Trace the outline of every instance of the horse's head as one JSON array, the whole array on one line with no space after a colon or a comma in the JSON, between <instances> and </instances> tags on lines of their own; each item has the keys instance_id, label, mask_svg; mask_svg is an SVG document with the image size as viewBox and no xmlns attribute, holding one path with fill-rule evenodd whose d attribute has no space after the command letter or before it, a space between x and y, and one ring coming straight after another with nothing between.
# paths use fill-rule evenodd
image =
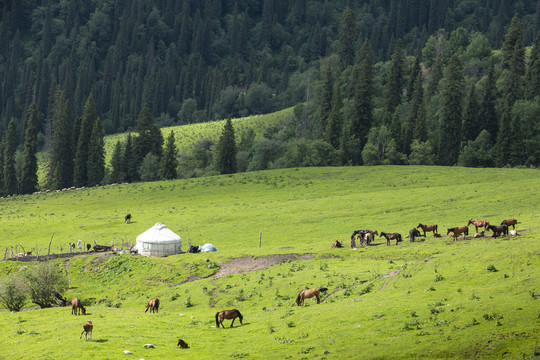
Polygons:
<instances>
[{"instance_id":1,"label":"horse's head","mask_svg":"<svg viewBox=\"0 0 540 360\"><path fill-rule=\"evenodd\" d=\"M379 235L378 232L379 231L373 231L372 233L375 237L375 235Z\"/></svg>"},{"instance_id":2,"label":"horse's head","mask_svg":"<svg viewBox=\"0 0 540 360\"><path fill-rule=\"evenodd\" d=\"M86 311L84 307L82 305L80 306L81 312L83 315L86 315Z\"/></svg>"},{"instance_id":3,"label":"horse's head","mask_svg":"<svg viewBox=\"0 0 540 360\"><path fill-rule=\"evenodd\" d=\"M451 232L453 232L455 228L448 228L447 231L447 235Z\"/></svg>"},{"instance_id":4,"label":"horse's head","mask_svg":"<svg viewBox=\"0 0 540 360\"><path fill-rule=\"evenodd\" d=\"M423 227L421 226L423 226L420 222L417 227L416 228L416 229L421 228Z\"/></svg>"},{"instance_id":5,"label":"horse's head","mask_svg":"<svg viewBox=\"0 0 540 360\"><path fill-rule=\"evenodd\" d=\"M150 307L150 304L147 304L145 308L145 311L144 312L146 313Z\"/></svg>"},{"instance_id":6,"label":"horse's head","mask_svg":"<svg viewBox=\"0 0 540 360\"><path fill-rule=\"evenodd\" d=\"M471 225L472 223L473 225L473 220L471 219L469 220L468 221L467 226Z\"/></svg>"}]
</instances>

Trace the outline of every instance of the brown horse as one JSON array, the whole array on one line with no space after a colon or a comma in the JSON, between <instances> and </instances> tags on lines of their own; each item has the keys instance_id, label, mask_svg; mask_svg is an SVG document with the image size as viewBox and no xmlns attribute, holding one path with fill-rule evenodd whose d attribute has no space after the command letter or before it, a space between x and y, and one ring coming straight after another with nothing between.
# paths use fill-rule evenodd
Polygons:
<instances>
[{"instance_id":1,"label":"brown horse","mask_svg":"<svg viewBox=\"0 0 540 360\"><path fill-rule=\"evenodd\" d=\"M178 339L177 347L183 348L181 349L189 348L189 346L184 340L180 339Z\"/></svg>"},{"instance_id":2,"label":"brown horse","mask_svg":"<svg viewBox=\"0 0 540 360\"><path fill-rule=\"evenodd\" d=\"M86 315L86 311L79 298L73 298L71 302L72 306L72 314L75 315L81 315L81 311L82 313L82 315Z\"/></svg>"},{"instance_id":3,"label":"brown horse","mask_svg":"<svg viewBox=\"0 0 540 360\"><path fill-rule=\"evenodd\" d=\"M131 222L132 215L129 212L125 217L125 223L128 224Z\"/></svg>"},{"instance_id":4,"label":"brown horse","mask_svg":"<svg viewBox=\"0 0 540 360\"><path fill-rule=\"evenodd\" d=\"M387 246L391 245L390 244L390 240L396 239L396 245L398 245L398 243L402 241L402 238L400 233L389 233L381 232L380 235L380 237L382 237L386 238L387 242Z\"/></svg>"},{"instance_id":5,"label":"brown horse","mask_svg":"<svg viewBox=\"0 0 540 360\"><path fill-rule=\"evenodd\" d=\"M478 233L478 229L479 227L483 227L485 230L488 225L489 225L489 221L485 220L476 220L470 219L467 224L467 226L471 225L471 224L475 226L476 230L476 233Z\"/></svg>"},{"instance_id":6,"label":"brown horse","mask_svg":"<svg viewBox=\"0 0 540 360\"><path fill-rule=\"evenodd\" d=\"M517 219L506 219L501 222L501 225L512 226L513 229L515 229L515 225L518 224L518 223Z\"/></svg>"},{"instance_id":7,"label":"brown horse","mask_svg":"<svg viewBox=\"0 0 540 360\"><path fill-rule=\"evenodd\" d=\"M231 309L233 310L224 310L216 313L215 317L216 321L216 325L219 329L220 325L224 328L225 328L223 324L224 319L232 319L232 323L231 323L230 327L233 327L234 322L236 318L239 318L240 323L242 324L243 317L240 312L236 309Z\"/></svg>"},{"instance_id":8,"label":"brown horse","mask_svg":"<svg viewBox=\"0 0 540 360\"><path fill-rule=\"evenodd\" d=\"M495 225L488 225L486 229L489 230L493 231L492 237L495 237L503 235L508 235L509 232L508 227L507 225L493 226Z\"/></svg>"},{"instance_id":9,"label":"brown horse","mask_svg":"<svg viewBox=\"0 0 540 360\"><path fill-rule=\"evenodd\" d=\"M150 312L154 312L158 313L160 303L159 298L153 298L152 297L146 306L145 310L145 314L150 308Z\"/></svg>"},{"instance_id":10,"label":"brown horse","mask_svg":"<svg viewBox=\"0 0 540 360\"><path fill-rule=\"evenodd\" d=\"M331 246L334 248L342 248L342 245L340 241L336 239L333 245Z\"/></svg>"},{"instance_id":11,"label":"brown horse","mask_svg":"<svg viewBox=\"0 0 540 360\"><path fill-rule=\"evenodd\" d=\"M436 224L432 225L424 225L420 223L419 223L416 229L420 228L422 229L424 233L423 235L424 237L426 236L426 232L433 232L434 234L437 233L438 229L438 227Z\"/></svg>"},{"instance_id":12,"label":"brown horse","mask_svg":"<svg viewBox=\"0 0 540 360\"><path fill-rule=\"evenodd\" d=\"M462 226L460 227L448 228L447 231L447 236L451 232L457 236L453 236L455 240L456 237L462 234L463 234L463 238L465 238L465 235L468 235L468 226Z\"/></svg>"},{"instance_id":13,"label":"brown horse","mask_svg":"<svg viewBox=\"0 0 540 360\"><path fill-rule=\"evenodd\" d=\"M320 297L319 296L321 292L325 292L329 289L325 288L314 288L310 289L305 289L300 292L297 297L296 302L297 306L303 305L305 299L311 298L315 296L317 298L317 302L319 305L320 301Z\"/></svg>"},{"instance_id":14,"label":"brown horse","mask_svg":"<svg viewBox=\"0 0 540 360\"><path fill-rule=\"evenodd\" d=\"M90 333L90 340L91 338L93 329L93 325L91 321L89 321L84 325L83 326L83 330L81 333L80 339L82 339L82 335L84 332L85 336L85 339L88 340L88 336Z\"/></svg>"}]
</instances>

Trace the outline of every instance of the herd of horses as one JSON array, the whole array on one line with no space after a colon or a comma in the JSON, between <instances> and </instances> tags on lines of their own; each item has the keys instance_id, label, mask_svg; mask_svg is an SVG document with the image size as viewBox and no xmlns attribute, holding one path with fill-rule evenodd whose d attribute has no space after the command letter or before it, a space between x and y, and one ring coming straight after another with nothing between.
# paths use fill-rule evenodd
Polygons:
<instances>
[{"instance_id":1,"label":"herd of horses","mask_svg":"<svg viewBox=\"0 0 540 360\"><path fill-rule=\"evenodd\" d=\"M490 230L494 238L504 235L516 235L515 226L519 222L513 218L503 220L500 225L491 225L488 220L479 220L469 219L467 225L447 228L447 236L452 237L454 241L461 235L464 237L469 234L469 225L475 226L476 232L474 236L476 238L484 236L485 231ZM363 247L371 244L377 234L381 238L385 238L388 246L391 240L396 240L396 245L403 240L401 234L396 232L381 232L380 234L375 230L369 230L355 230L351 236L351 247L356 248L358 240L360 246ZM427 233L432 232L434 237L443 237L438 231L438 224L427 225L420 223L417 226L409 231L409 236L410 242L414 242L417 237L426 237ZM343 247L342 243L336 239L331 247ZM509 231L509 226L512 226L513 231ZM483 228L484 231L479 232L479 228ZM418 229L423 230L422 234Z\"/></svg>"}]
</instances>

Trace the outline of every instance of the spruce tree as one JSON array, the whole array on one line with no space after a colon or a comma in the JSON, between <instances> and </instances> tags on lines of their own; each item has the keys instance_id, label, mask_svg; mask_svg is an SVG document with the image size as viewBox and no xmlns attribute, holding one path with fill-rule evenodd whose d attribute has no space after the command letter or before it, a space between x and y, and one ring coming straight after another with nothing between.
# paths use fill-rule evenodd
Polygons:
<instances>
[{"instance_id":1,"label":"spruce tree","mask_svg":"<svg viewBox=\"0 0 540 360\"><path fill-rule=\"evenodd\" d=\"M392 116L392 118L390 126L388 129L390 136L395 142L397 148L400 153L403 147L403 129L399 111L400 110L396 109Z\"/></svg>"},{"instance_id":2,"label":"spruce tree","mask_svg":"<svg viewBox=\"0 0 540 360\"><path fill-rule=\"evenodd\" d=\"M129 132L126 142L123 158L123 164L125 167L125 181L129 182L133 182L139 180L138 170L138 166L139 162L137 158L133 144L133 136Z\"/></svg>"},{"instance_id":3,"label":"spruce tree","mask_svg":"<svg viewBox=\"0 0 540 360\"><path fill-rule=\"evenodd\" d=\"M355 38L356 34L355 17L354 13L351 9L347 8L343 13L341 19L339 32L338 49L338 57L339 65L342 70L349 66L353 65L355 57L354 46Z\"/></svg>"},{"instance_id":4,"label":"spruce tree","mask_svg":"<svg viewBox=\"0 0 540 360\"><path fill-rule=\"evenodd\" d=\"M216 161L216 170L223 174L231 174L236 172L237 168L236 157L237 151L234 128L232 124L231 118L228 118L225 124L217 146Z\"/></svg>"},{"instance_id":5,"label":"spruce tree","mask_svg":"<svg viewBox=\"0 0 540 360\"><path fill-rule=\"evenodd\" d=\"M526 99L534 99L536 96L540 96L540 32L538 32L533 44L530 54L527 68L526 81Z\"/></svg>"},{"instance_id":6,"label":"spruce tree","mask_svg":"<svg viewBox=\"0 0 540 360\"><path fill-rule=\"evenodd\" d=\"M161 179L165 180L176 179L177 175L178 160L177 159L177 149L175 143L175 138L174 133L175 132L171 131L166 141L165 148L163 156L161 160L160 171L160 175Z\"/></svg>"},{"instance_id":7,"label":"spruce tree","mask_svg":"<svg viewBox=\"0 0 540 360\"><path fill-rule=\"evenodd\" d=\"M319 121L318 132L321 137L323 137L325 133L327 124L331 109L332 103L332 98L334 82L332 71L332 60L330 57L323 71L322 76L321 88L320 88L318 104L319 104Z\"/></svg>"},{"instance_id":8,"label":"spruce tree","mask_svg":"<svg viewBox=\"0 0 540 360\"><path fill-rule=\"evenodd\" d=\"M481 130L481 125L479 122L479 108L478 101L476 95L475 84L476 83L472 82L470 88L463 110L462 139L464 143L475 140L478 136Z\"/></svg>"},{"instance_id":9,"label":"spruce tree","mask_svg":"<svg viewBox=\"0 0 540 360\"><path fill-rule=\"evenodd\" d=\"M438 88L439 81L443 78L444 73L443 75L442 57L438 56L435 61L431 68L429 81L427 87L427 94L426 94L428 98L432 97L437 92Z\"/></svg>"},{"instance_id":10,"label":"spruce tree","mask_svg":"<svg viewBox=\"0 0 540 360\"><path fill-rule=\"evenodd\" d=\"M109 179L111 183L119 183L125 181L125 165L123 161L124 151L122 145L122 141L117 141L111 157L111 170L110 174Z\"/></svg>"},{"instance_id":11,"label":"spruce tree","mask_svg":"<svg viewBox=\"0 0 540 360\"><path fill-rule=\"evenodd\" d=\"M30 194L36 191L38 187L38 180L37 173L38 167L36 154L37 152L37 139L39 119L38 118L38 112L36 103L32 103L28 108L28 115L26 131L24 143L22 171L21 178L19 182L19 189L21 194Z\"/></svg>"},{"instance_id":12,"label":"spruce tree","mask_svg":"<svg viewBox=\"0 0 540 360\"><path fill-rule=\"evenodd\" d=\"M407 127L404 132L404 144L403 151L406 155L410 153L410 147L414 138L416 138L420 141L425 141L418 138L424 138L423 130L425 132L425 110L423 106L424 105L423 76L422 71L419 69L417 74L414 77L415 81L411 89L411 110ZM417 129L417 122L420 121L424 123L419 127ZM423 117L423 119L419 119L419 117Z\"/></svg>"},{"instance_id":13,"label":"spruce tree","mask_svg":"<svg viewBox=\"0 0 540 360\"><path fill-rule=\"evenodd\" d=\"M418 56L415 57L415 62L414 62L410 71L410 75L409 80L407 87L407 100L411 101L414 93L416 80L418 75L422 75L421 70L420 64L420 60Z\"/></svg>"},{"instance_id":14,"label":"spruce tree","mask_svg":"<svg viewBox=\"0 0 540 360\"><path fill-rule=\"evenodd\" d=\"M331 111L329 117L327 125L326 134L326 140L337 150L340 146L340 141L343 129L343 117L341 112L343 104L342 103L341 93L338 82L334 86L334 91L333 91Z\"/></svg>"},{"instance_id":15,"label":"spruce tree","mask_svg":"<svg viewBox=\"0 0 540 360\"><path fill-rule=\"evenodd\" d=\"M510 131L508 135L509 141L509 163L514 166L524 165L527 160L527 148L525 145L525 140L528 134L524 131L520 114L517 111L512 113L510 128ZM517 108L519 101L515 105Z\"/></svg>"},{"instance_id":16,"label":"spruce tree","mask_svg":"<svg viewBox=\"0 0 540 360\"><path fill-rule=\"evenodd\" d=\"M75 160L74 181L76 186L86 186L88 183L88 162L89 142L92 134L92 130L97 118L96 107L92 92L88 98L84 106L83 113L80 124L80 128L75 156Z\"/></svg>"},{"instance_id":17,"label":"spruce tree","mask_svg":"<svg viewBox=\"0 0 540 360\"><path fill-rule=\"evenodd\" d=\"M495 78L494 59L491 58L486 81L484 85L483 92L480 104L479 118L482 119L483 128L488 131L494 143L497 138L499 125L498 118L496 111L497 91Z\"/></svg>"},{"instance_id":18,"label":"spruce tree","mask_svg":"<svg viewBox=\"0 0 540 360\"><path fill-rule=\"evenodd\" d=\"M4 165L3 171L4 179L3 177L4 193L6 195L11 195L17 193L17 181L15 167L15 153L17 146L17 139L15 119L12 118L8 126L4 139L3 158L3 167Z\"/></svg>"},{"instance_id":19,"label":"spruce tree","mask_svg":"<svg viewBox=\"0 0 540 360\"><path fill-rule=\"evenodd\" d=\"M139 134L134 142L135 152L139 165L141 163L143 158L150 152L157 156L159 161L162 155L163 137L159 128L154 122L154 119L147 105L144 105L139 114L136 125L136 130Z\"/></svg>"},{"instance_id":20,"label":"spruce tree","mask_svg":"<svg viewBox=\"0 0 540 360\"><path fill-rule=\"evenodd\" d=\"M446 82L445 88L442 91L442 102L440 122L440 134L441 138L438 148L438 154L439 164L449 166L456 164L460 153L462 118L462 102L464 81L462 71L462 66L458 56L454 55L450 60L445 74Z\"/></svg>"},{"instance_id":21,"label":"spruce tree","mask_svg":"<svg viewBox=\"0 0 540 360\"><path fill-rule=\"evenodd\" d=\"M512 117L512 108L514 102L510 95L507 95L505 99L503 110L501 117L497 138L495 146L495 161L497 167L502 167L510 165L510 154L511 152L510 141L511 143L510 136Z\"/></svg>"},{"instance_id":22,"label":"spruce tree","mask_svg":"<svg viewBox=\"0 0 540 360\"><path fill-rule=\"evenodd\" d=\"M404 80L403 75L404 59L405 61L403 46L401 39L399 39L396 45L390 66L390 68L386 85L386 98L387 110L392 114L396 108L401 102L401 98Z\"/></svg>"},{"instance_id":23,"label":"spruce tree","mask_svg":"<svg viewBox=\"0 0 540 360\"><path fill-rule=\"evenodd\" d=\"M101 184L104 177L105 168L104 153L104 147L103 130L100 119L98 116L94 122L88 146L88 160L87 165L88 185L91 186Z\"/></svg>"},{"instance_id":24,"label":"spruce tree","mask_svg":"<svg viewBox=\"0 0 540 360\"><path fill-rule=\"evenodd\" d=\"M50 188L55 189L61 189L73 185L73 161L72 134L72 110L69 100L66 99L64 91L57 90L54 96L54 100L51 123L51 134L52 132L49 167L48 180Z\"/></svg>"}]
</instances>

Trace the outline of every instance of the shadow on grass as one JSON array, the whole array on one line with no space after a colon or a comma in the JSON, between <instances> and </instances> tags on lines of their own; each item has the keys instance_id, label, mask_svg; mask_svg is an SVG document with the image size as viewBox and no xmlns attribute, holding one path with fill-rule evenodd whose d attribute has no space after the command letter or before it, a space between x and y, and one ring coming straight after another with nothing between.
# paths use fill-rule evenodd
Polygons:
<instances>
[{"instance_id":1,"label":"shadow on grass","mask_svg":"<svg viewBox=\"0 0 540 360\"><path fill-rule=\"evenodd\" d=\"M108 339L98 339L96 340L90 340L97 343L104 343L108 341Z\"/></svg>"}]
</instances>

